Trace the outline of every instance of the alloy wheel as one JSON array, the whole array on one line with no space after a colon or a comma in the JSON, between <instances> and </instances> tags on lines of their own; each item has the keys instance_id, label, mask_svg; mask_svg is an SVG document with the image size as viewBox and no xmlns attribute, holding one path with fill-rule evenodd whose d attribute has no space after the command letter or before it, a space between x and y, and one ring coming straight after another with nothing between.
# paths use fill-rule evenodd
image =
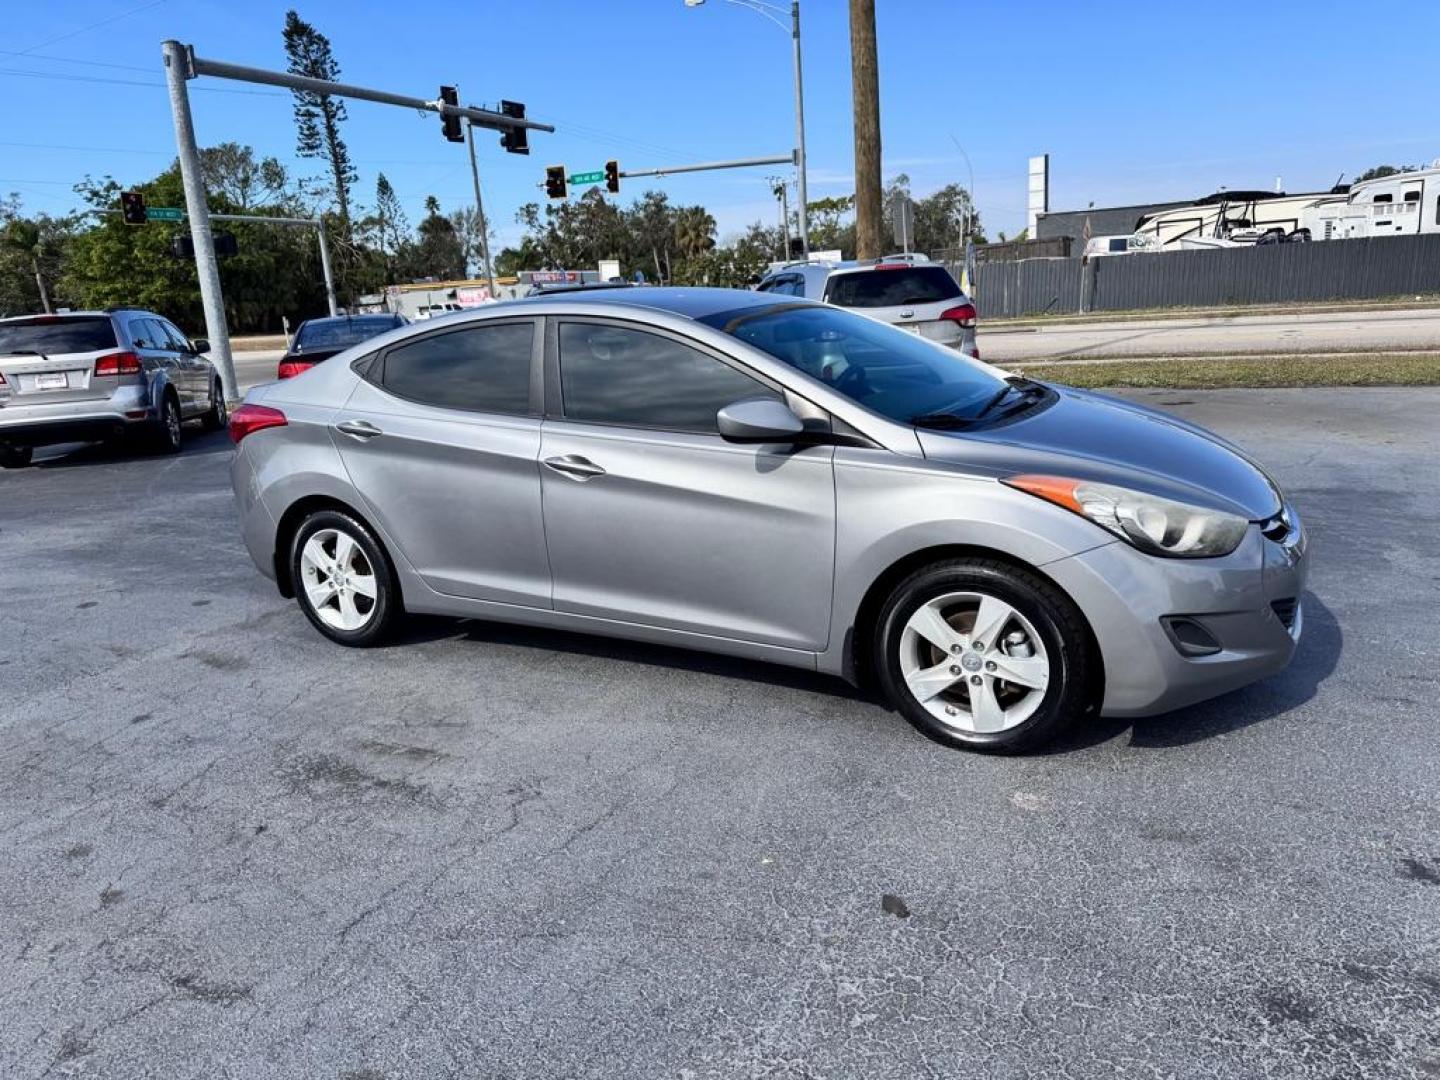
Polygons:
<instances>
[{"instance_id":1,"label":"alloy wheel","mask_svg":"<svg viewBox=\"0 0 1440 1080\"><path fill-rule=\"evenodd\" d=\"M364 628L376 614L378 585L374 569L362 548L349 533L333 528L318 529L308 538L301 552L300 565L303 588L307 602L318 617L330 628L345 631L355 631Z\"/></svg>"},{"instance_id":2,"label":"alloy wheel","mask_svg":"<svg viewBox=\"0 0 1440 1080\"><path fill-rule=\"evenodd\" d=\"M1036 712L1045 697L1050 678L1050 660L1044 644L1032 623L1010 604L984 592L947 592L920 605L906 622L899 644L901 673L908 690L920 704L943 725L962 733L987 734L1005 731L1022 724Z\"/></svg>"}]
</instances>

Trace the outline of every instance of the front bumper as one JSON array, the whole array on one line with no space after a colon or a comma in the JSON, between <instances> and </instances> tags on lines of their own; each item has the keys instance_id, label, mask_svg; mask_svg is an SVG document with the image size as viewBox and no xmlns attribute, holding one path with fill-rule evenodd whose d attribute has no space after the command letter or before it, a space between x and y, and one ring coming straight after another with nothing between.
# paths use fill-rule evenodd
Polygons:
<instances>
[{"instance_id":1,"label":"front bumper","mask_svg":"<svg viewBox=\"0 0 1440 1080\"><path fill-rule=\"evenodd\" d=\"M1177 709L1236 689L1282 670L1292 658L1303 628L1302 599L1307 568L1304 532L1296 518L1292 535L1283 543L1268 539L1252 524L1239 548L1224 558L1195 560L1167 559L1145 555L1119 541L1045 566L1045 571L1075 600L1090 622L1104 662L1105 688L1102 714L1120 717L1141 717ZM1208 655L1184 655L1164 622L1179 615L1201 625L1220 646Z\"/></svg>"}]
</instances>

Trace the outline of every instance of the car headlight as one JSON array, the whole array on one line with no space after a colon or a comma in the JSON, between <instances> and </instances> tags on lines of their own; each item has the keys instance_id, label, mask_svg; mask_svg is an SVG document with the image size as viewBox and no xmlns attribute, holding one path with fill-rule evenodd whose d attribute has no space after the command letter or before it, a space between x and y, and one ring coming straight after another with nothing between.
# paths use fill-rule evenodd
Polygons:
<instances>
[{"instance_id":1,"label":"car headlight","mask_svg":"<svg viewBox=\"0 0 1440 1080\"><path fill-rule=\"evenodd\" d=\"M1171 557L1194 558L1223 556L1236 550L1250 523L1243 517L1111 485L1056 476L1022 475L1007 478L1002 482L1084 516L1148 554Z\"/></svg>"}]
</instances>

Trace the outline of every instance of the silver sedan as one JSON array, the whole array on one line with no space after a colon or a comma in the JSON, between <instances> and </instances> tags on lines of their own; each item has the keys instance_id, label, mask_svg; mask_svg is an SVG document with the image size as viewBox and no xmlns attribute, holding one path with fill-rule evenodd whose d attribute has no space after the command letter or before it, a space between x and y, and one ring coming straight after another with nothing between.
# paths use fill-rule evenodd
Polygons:
<instances>
[{"instance_id":1,"label":"silver sedan","mask_svg":"<svg viewBox=\"0 0 1440 1080\"><path fill-rule=\"evenodd\" d=\"M1288 663L1301 633L1306 540L1297 515L1265 472L1241 450L1179 419L1103 396L1012 377L916 335L813 301L728 290L630 289L534 298L389 333L327 360L297 378L256 388L232 417L233 479L244 539L257 565L327 638L349 646L381 642L407 610L556 627L737 655L825 672L874 686L923 733L950 745L1007 752L1038 746L1089 713L1139 717L1190 704L1267 676Z\"/></svg>"}]
</instances>

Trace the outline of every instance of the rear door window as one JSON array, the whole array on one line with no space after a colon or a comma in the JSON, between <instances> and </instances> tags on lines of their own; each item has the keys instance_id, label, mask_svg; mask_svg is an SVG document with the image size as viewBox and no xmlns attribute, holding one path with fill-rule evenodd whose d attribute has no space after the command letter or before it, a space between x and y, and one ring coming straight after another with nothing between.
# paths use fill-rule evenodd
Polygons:
<instances>
[{"instance_id":1,"label":"rear door window","mask_svg":"<svg viewBox=\"0 0 1440 1080\"><path fill-rule=\"evenodd\" d=\"M830 303L850 308L878 308L946 301L963 295L958 285L943 266L900 266L895 268L881 268L835 275L828 282L826 298Z\"/></svg>"},{"instance_id":2,"label":"rear door window","mask_svg":"<svg viewBox=\"0 0 1440 1080\"><path fill-rule=\"evenodd\" d=\"M0 323L0 355L38 353L44 355L89 352L115 348L117 342L113 326L108 316L46 318Z\"/></svg>"},{"instance_id":3,"label":"rear door window","mask_svg":"<svg viewBox=\"0 0 1440 1080\"><path fill-rule=\"evenodd\" d=\"M379 380L384 388L398 396L426 405L451 409L520 415L529 414L534 324L529 320L522 322L482 325L427 336L392 348L385 353Z\"/></svg>"}]
</instances>

